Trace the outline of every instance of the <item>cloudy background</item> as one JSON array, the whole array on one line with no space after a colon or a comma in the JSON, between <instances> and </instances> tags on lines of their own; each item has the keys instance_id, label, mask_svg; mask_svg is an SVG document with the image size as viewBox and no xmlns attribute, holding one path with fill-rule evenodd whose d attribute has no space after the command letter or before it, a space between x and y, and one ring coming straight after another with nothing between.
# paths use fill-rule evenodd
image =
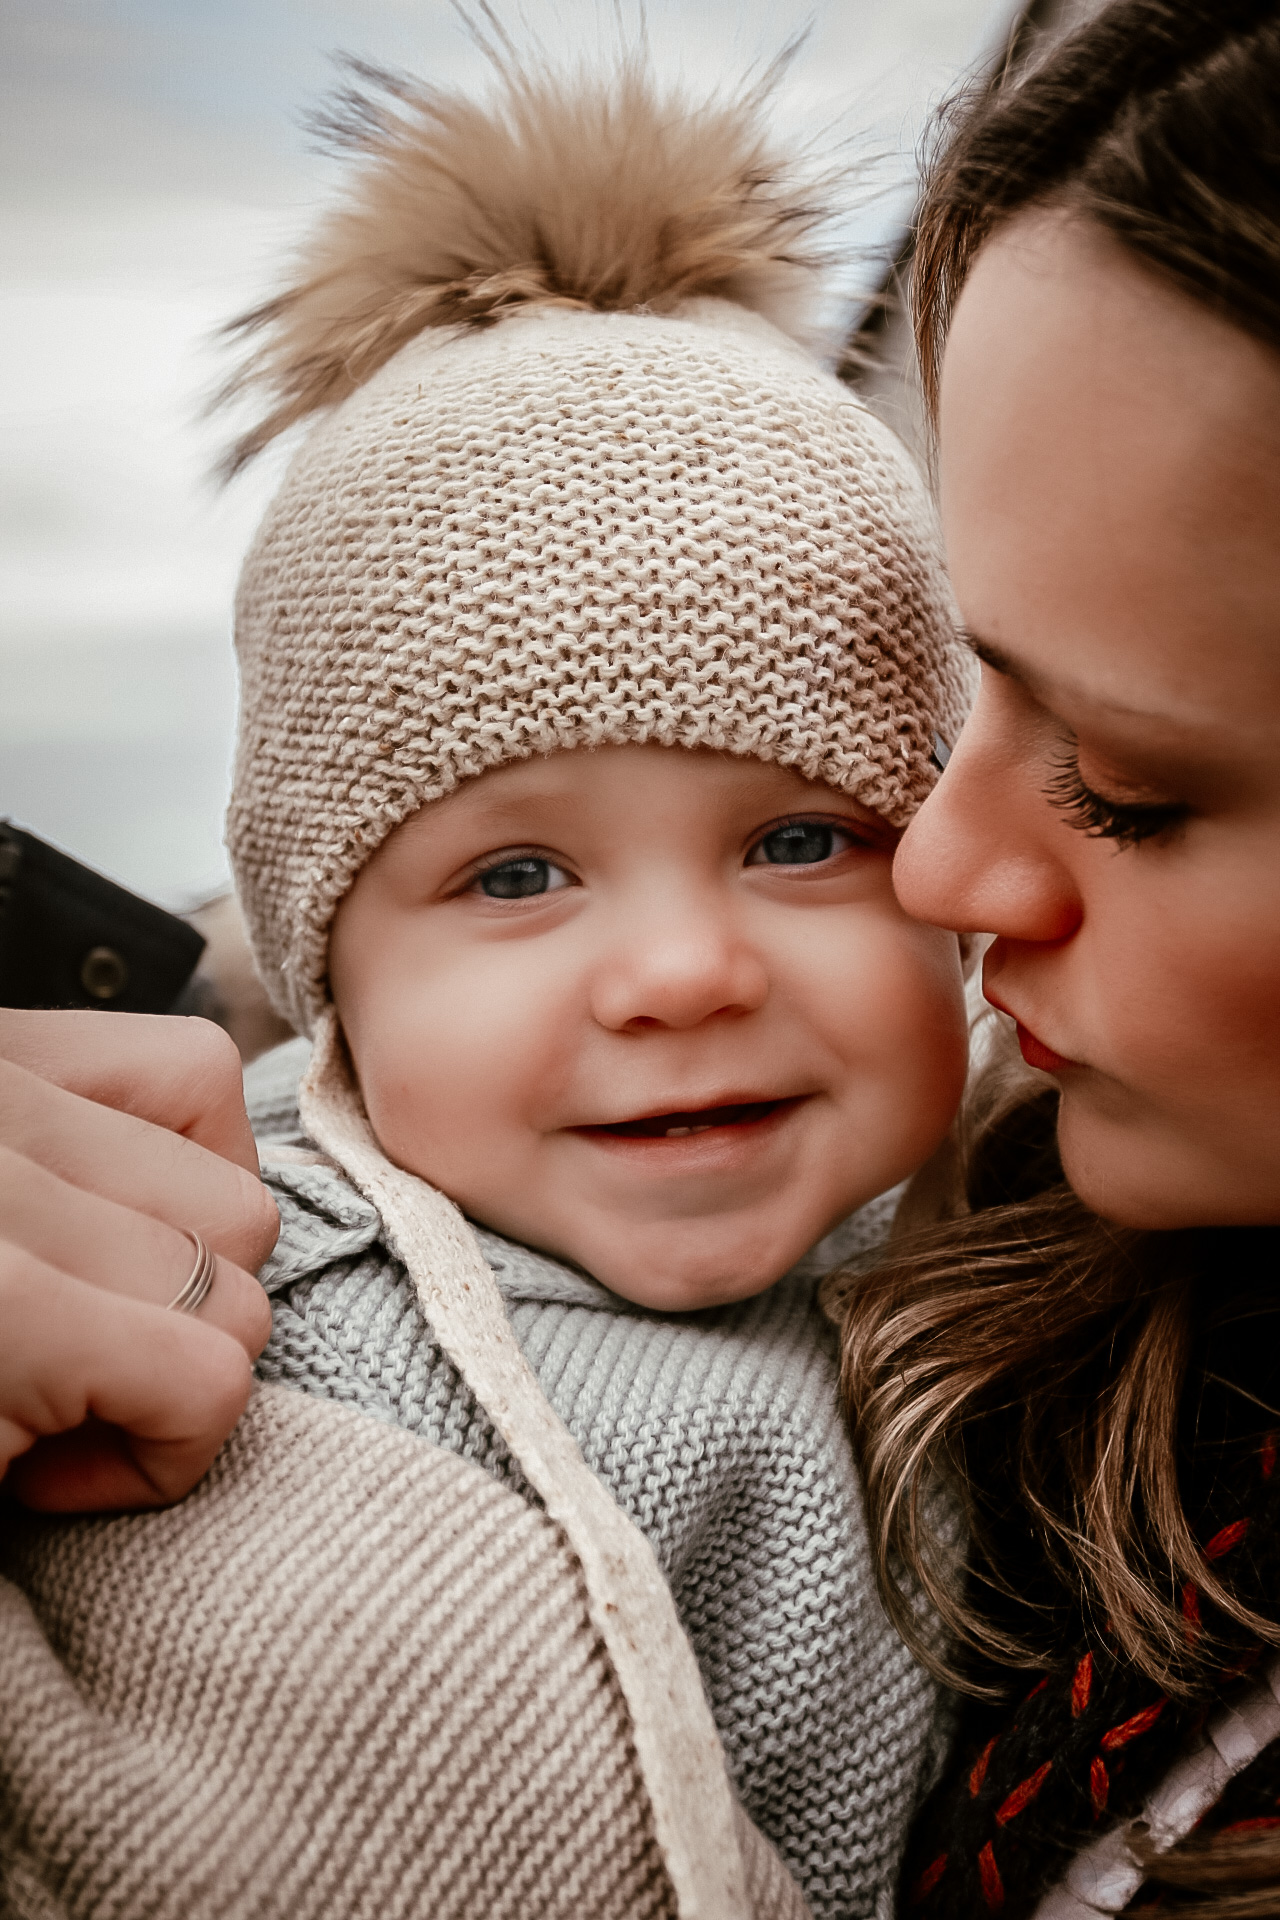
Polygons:
<instances>
[{"instance_id":1,"label":"cloudy background","mask_svg":"<svg viewBox=\"0 0 1280 1920\"><path fill-rule=\"evenodd\" d=\"M206 477L227 430L201 419L201 406L224 367L211 337L269 284L282 252L333 188L332 164L310 150L301 120L331 82L330 54L343 50L465 86L483 83L483 61L445 0L0 0L0 244L7 267L0 310L0 811L165 904L188 905L226 878L220 838L235 707L228 613L239 558L277 474L272 461L222 493ZM862 158L866 196L849 218L850 301L897 237L910 205L914 149L932 108L964 69L992 49L1012 9L1004 0L648 0L648 33L660 71L709 88L770 57L792 32L810 28L778 97L780 122ZM607 0L528 0L498 9L515 32L533 31L551 52L609 44L614 10ZM618 0L624 24L639 18L634 3Z\"/></svg>"}]
</instances>

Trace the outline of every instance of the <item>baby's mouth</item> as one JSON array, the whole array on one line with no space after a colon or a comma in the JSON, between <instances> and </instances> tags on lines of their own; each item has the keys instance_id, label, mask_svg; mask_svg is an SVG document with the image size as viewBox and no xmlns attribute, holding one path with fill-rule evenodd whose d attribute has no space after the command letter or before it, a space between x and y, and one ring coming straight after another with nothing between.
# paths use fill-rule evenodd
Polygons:
<instances>
[{"instance_id":1,"label":"baby's mouth","mask_svg":"<svg viewBox=\"0 0 1280 1920\"><path fill-rule=\"evenodd\" d=\"M582 1128L583 1133L620 1138L649 1139L682 1139L716 1129L750 1126L769 1119L800 1104L797 1098L722 1105L693 1111L675 1111L620 1122Z\"/></svg>"}]
</instances>

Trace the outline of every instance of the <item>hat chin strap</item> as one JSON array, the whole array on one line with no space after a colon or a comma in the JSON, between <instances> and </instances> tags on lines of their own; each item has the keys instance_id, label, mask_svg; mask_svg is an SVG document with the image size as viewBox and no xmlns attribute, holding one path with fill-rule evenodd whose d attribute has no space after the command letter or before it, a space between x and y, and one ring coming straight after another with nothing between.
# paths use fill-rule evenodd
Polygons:
<instances>
[{"instance_id":1,"label":"hat chin strap","mask_svg":"<svg viewBox=\"0 0 1280 1920\"><path fill-rule=\"evenodd\" d=\"M512 1332L504 1303L470 1226L454 1203L421 1179L390 1163L370 1127L335 1010L329 1005L316 1024L311 1062L300 1089L300 1114L306 1132L342 1169L381 1214L389 1247L406 1268L432 1332L509 1448L525 1477L563 1533L583 1572L589 1615L609 1654L632 1720L636 1753L652 1806L655 1836L664 1857L681 1920L743 1920L751 1913L732 1789L697 1665L651 1546L590 1469L573 1438L545 1397Z\"/></svg>"}]
</instances>

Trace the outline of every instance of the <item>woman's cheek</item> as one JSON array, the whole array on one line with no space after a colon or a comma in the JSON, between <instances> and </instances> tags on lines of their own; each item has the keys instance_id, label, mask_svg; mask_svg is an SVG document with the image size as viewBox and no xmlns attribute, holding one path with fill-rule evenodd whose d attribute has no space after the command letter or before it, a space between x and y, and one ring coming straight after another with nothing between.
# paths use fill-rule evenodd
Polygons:
<instances>
[{"instance_id":1,"label":"woman's cheek","mask_svg":"<svg viewBox=\"0 0 1280 1920\"><path fill-rule=\"evenodd\" d=\"M1251 1088L1267 1088L1280 1103L1280 889L1273 903L1268 881L1255 874L1235 897L1224 899L1212 876L1187 875L1181 887L1148 888L1116 859L1115 881L1131 880L1091 914L1093 992L1102 1042L1096 1065L1139 1093L1167 1100L1174 1108L1210 1102L1232 1114ZM1253 911L1239 911L1247 899Z\"/></svg>"},{"instance_id":2,"label":"woman's cheek","mask_svg":"<svg viewBox=\"0 0 1280 1920\"><path fill-rule=\"evenodd\" d=\"M1063 1075L1059 1138L1065 1174L1088 1205L1121 1225L1151 1229L1274 1218L1280 1129L1280 922L1268 876L1257 874L1226 896L1212 862L1165 876L1148 876L1125 854L1113 857L1113 887L1095 892L1085 916L1089 966L1065 976L1061 990L1074 996L1088 1041L1085 1070Z\"/></svg>"}]
</instances>

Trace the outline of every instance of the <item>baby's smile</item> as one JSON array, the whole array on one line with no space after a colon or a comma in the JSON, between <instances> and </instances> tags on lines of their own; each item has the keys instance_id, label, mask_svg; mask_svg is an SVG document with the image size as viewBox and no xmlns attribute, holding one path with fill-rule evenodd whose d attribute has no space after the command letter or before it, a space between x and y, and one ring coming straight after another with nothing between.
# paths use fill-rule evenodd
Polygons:
<instances>
[{"instance_id":1,"label":"baby's smile","mask_svg":"<svg viewBox=\"0 0 1280 1920\"><path fill-rule=\"evenodd\" d=\"M331 947L331 986L375 1132L388 1156L437 1185L479 1223L580 1265L622 1296L659 1309L691 1309L749 1296L767 1287L850 1212L912 1172L937 1145L954 1114L965 1072L966 1036L956 939L903 916L890 884L895 834L852 797L760 759L652 745L558 752L484 773L408 820L373 856L337 912Z\"/></svg>"},{"instance_id":2,"label":"baby's smile","mask_svg":"<svg viewBox=\"0 0 1280 1920\"><path fill-rule=\"evenodd\" d=\"M787 1098L735 1100L712 1104L692 1110L670 1110L626 1120L586 1125L574 1130L603 1145L613 1142L664 1142L685 1140L710 1133L724 1134L731 1131L737 1139L749 1142L760 1127L789 1116L804 1095Z\"/></svg>"}]
</instances>

